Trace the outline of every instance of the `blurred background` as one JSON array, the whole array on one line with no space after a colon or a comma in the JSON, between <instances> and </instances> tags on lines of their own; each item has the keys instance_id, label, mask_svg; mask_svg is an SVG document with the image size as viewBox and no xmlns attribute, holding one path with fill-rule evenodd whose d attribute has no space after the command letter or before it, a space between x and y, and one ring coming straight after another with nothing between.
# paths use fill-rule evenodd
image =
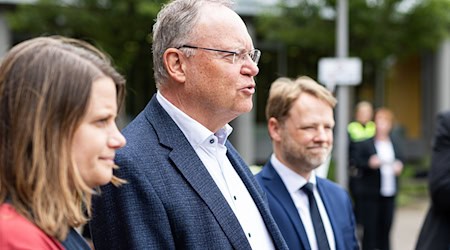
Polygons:
<instances>
[{"instance_id":1,"label":"blurred background","mask_svg":"<svg viewBox=\"0 0 450 250\"><path fill-rule=\"evenodd\" d=\"M393 110L396 116L395 134L403 138L407 162L402 178L399 204L405 206L427 198L426 177L429 161L436 113L450 108L450 0L347 0L347 56L359 58L362 62L361 82L355 86L337 86L335 92L344 87L348 93L343 100L338 100L345 112L335 112L345 117L335 117L347 121L352 120L353 108L358 101L365 100L372 102L375 107L385 106ZM151 47L152 39L152 27L157 14L165 0L0 0L0 57L12 46L28 38L44 35L64 35L89 41L109 54L121 72L127 79L128 94L125 108L120 121L122 127L141 111L156 91L153 77ZM256 77L257 92L254 98L255 105L253 111L233 121L234 130L231 139L249 165L262 165L271 155L270 139L267 134L264 113L268 91L271 83L280 76L294 77L306 75L318 80L318 63L321 58L337 56L337 10L338 0L236 0L235 9L247 24L255 46L263 52L259 65L261 73ZM335 158L343 156L333 155L328 178L336 180ZM346 147L346 142L336 138L335 148Z\"/></svg>"}]
</instances>

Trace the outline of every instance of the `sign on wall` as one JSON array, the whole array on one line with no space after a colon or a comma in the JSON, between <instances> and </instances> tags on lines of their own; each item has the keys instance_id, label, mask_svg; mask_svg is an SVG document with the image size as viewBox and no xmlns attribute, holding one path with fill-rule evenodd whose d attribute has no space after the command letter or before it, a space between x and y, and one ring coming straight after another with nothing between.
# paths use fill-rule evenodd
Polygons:
<instances>
[{"instance_id":1,"label":"sign on wall","mask_svg":"<svg viewBox=\"0 0 450 250\"><path fill-rule=\"evenodd\" d=\"M360 58L353 57L351 58L324 58L320 59L318 64L319 68L319 82L327 86L332 91L336 85L350 85L352 86L360 84L362 80L362 62Z\"/></svg>"}]
</instances>

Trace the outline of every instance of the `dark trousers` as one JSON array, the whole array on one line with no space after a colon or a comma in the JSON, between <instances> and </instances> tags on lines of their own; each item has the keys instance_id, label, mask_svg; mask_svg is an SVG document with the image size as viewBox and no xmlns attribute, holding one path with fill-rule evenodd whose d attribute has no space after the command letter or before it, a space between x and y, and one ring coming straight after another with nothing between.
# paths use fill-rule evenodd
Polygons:
<instances>
[{"instance_id":1,"label":"dark trousers","mask_svg":"<svg viewBox=\"0 0 450 250\"><path fill-rule=\"evenodd\" d=\"M355 213L357 214L358 222L363 227L362 246L362 250L390 250L390 232L393 220L395 205L395 197L385 197L379 196L377 197L355 197L356 209Z\"/></svg>"}]
</instances>

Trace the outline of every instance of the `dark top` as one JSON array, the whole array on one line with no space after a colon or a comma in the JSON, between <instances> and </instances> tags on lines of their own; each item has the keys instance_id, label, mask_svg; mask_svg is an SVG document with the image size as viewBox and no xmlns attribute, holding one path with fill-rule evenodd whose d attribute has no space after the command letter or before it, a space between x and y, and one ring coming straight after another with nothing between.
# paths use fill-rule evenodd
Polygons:
<instances>
[{"instance_id":1,"label":"dark top","mask_svg":"<svg viewBox=\"0 0 450 250\"><path fill-rule=\"evenodd\" d=\"M375 146L375 138L370 138L370 139L359 142L355 144L354 150L351 157L353 159L353 163L355 167L356 172L353 173L352 178L350 185L350 188L352 195L358 196L362 196L369 197L367 196L378 197L380 194L381 178L381 174L380 169L373 169L369 167L369 160L371 156L377 154ZM390 138L393 146L395 159L404 162L403 154L401 148L400 143L397 138L391 136ZM396 178L396 185L398 191L398 178Z\"/></svg>"},{"instance_id":2,"label":"dark top","mask_svg":"<svg viewBox=\"0 0 450 250\"><path fill-rule=\"evenodd\" d=\"M429 175L429 188L431 199L431 206L428 212L421 230L416 248L418 250L426 250L430 249L437 250L450 250L450 112L446 112L438 115L437 120L437 125L434 140L431 164Z\"/></svg>"},{"instance_id":3,"label":"dark top","mask_svg":"<svg viewBox=\"0 0 450 250\"><path fill-rule=\"evenodd\" d=\"M91 250L90 246L87 243L79 233L72 228L71 228L66 240L60 243L64 246L65 249L70 250Z\"/></svg>"}]
</instances>

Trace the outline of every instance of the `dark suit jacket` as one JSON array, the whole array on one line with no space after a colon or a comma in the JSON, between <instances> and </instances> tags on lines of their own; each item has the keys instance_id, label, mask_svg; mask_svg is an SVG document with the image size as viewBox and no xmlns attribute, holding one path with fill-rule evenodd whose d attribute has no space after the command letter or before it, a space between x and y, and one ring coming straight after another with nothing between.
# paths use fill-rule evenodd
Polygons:
<instances>
[{"instance_id":1,"label":"dark suit jacket","mask_svg":"<svg viewBox=\"0 0 450 250\"><path fill-rule=\"evenodd\" d=\"M370 196L374 197L378 197L380 193L381 181L381 174L380 169L373 169L369 167L369 160L371 156L377 153L376 151L374 137L366 140L354 144L354 148L352 152L352 157L354 165L358 173L351 177L350 188L352 195L357 196L363 196L367 197ZM394 149L395 159L399 160L403 162L403 154L401 148L400 143L397 138L391 137L391 141ZM398 189L398 178L396 178L396 184Z\"/></svg>"},{"instance_id":2,"label":"dark suit jacket","mask_svg":"<svg viewBox=\"0 0 450 250\"><path fill-rule=\"evenodd\" d=\"M280 229L281 232L288 245L289 249L305 250L310 248L309 242L299 214L282 180L269 161L257 175L256 178L266 193L269 201L269 205L273 216ZM332 226L336 243L336 249L341 250L346 250L359 249L356 237L355 224L351 201L348 194L342 188L328 180L317 177L317 187L324 204Z\"/></svg>"},{"instance_id":3,"label":"dark suit jacket","mask_svg":"<svg viewBox=\"0 0 450 250\"><path fill-rule=\"evenodd\" d=\"M431 197L431 206L429 210L420 234L416 248L418 250L425 250L429 249L438 250L450 250L450 112L446 112L438 115L436 132L434 141L432 159L429 175L429 189Z\"/></svg>"},{"instance_id":4,"label":"dark suit jacket","mask_svg":"<svg viewBox=\"0 0 450 250\"><path fill-rule=\"evenodd\" d=\"M128 183L119 188L109 185L103 187L101 195L93 200L93 219L91 223L94 244L97 250L109 249L250 249L249 243L238 221L221 192L182 132L158 102L155 95L143 111L123 131L128 144L116 154L116 162L120 168L116 174L121 178L126 179ZM279 250L287 248L263 198L262 192L248 168L231 144L227 141L228 157L253 198L262 216L275 245Z\"/></svg>"}]
</instances>

